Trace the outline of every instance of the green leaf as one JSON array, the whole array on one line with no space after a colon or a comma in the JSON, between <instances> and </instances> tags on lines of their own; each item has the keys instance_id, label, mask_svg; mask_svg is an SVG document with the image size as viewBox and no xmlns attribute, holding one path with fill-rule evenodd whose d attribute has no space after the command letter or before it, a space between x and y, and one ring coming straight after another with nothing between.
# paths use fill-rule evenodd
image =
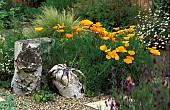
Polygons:
<instances>
[{"instance_id":1,"label":"green leaf","mask_svg":"<svg viewBox=\"0 0 170 110\"><path fill-rule=\"evenodd\" d=\"M40 95L38 94L36 94L35 97L36 101L39 102L41 101Z\"/></svg>"}]
</instances>

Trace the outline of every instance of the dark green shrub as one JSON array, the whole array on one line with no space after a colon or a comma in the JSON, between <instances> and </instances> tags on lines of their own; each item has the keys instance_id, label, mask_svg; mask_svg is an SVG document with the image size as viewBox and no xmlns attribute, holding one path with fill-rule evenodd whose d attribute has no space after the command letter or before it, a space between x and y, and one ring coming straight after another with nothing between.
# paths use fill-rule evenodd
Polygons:
<instances>
[{"instance_id":1,"label":"dark green shrub","mask_svg":"<svg viewBox=\"0 0 170 110\"><path fill-rule=\"evenodd\" d=\"M132 3L128 0L88 0L84 1L80 0L77 0L77 2L74 6L75 14L76 12L76 17L81 17L81 19L88 19L94 22L101 22L103 26L110 30L112 30L113 27L117 27L133 25L137 23L136 22L134 18L137 14L138 13L138 9L137 7L132 5Z\"/></svg>"},{"instance_id":2,"label":"dark green shrub","mask_svg":"<svg viewBox=\"0 0 170 110\"><path fill-rule=\"evenodd\" d=\"M59 12L62 11L63 11L63 8L65 10L69 8L71 7L69 6L71 6L77 1L75 0L46 0L44 4L44 5L49 6L56 8Z\"/></svg>"}]
</instances>

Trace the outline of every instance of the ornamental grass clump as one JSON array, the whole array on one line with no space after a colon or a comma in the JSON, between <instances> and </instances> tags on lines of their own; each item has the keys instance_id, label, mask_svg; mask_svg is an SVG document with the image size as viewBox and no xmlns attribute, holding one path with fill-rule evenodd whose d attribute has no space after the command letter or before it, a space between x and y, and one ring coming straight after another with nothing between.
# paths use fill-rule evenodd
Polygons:
<instances>
[{"instance_id":1,"label":"ornamental grass clump","mask_svg":"<svg viewBox=\"0 0 170 110\"><path fill-rule=\"evenodd\" d=\"M146 49L145 45L139 40L143 39L135 33L135 26L130 26L125 29L122 29L118 27L112 29L112 31L108 31L104 28L100 22L94 23L88 19L80 21L80 25L76 25L71 27L72 31L66 32L60 37L55 37L57 36L51 37L55 40L52 44L51 52L45 55L44 59L44 63L47 63L47 70L56 64L65 63L70 67L76 68L80 70L85 74L86 78L85 82L86 90L94 92L95 95L98 95L99 92L104 93L108 93L108 92L112 86L112 69L114 68L115 77L117 81L117 84L121 85L121 81L125 79L126 77L130 76L134 83L132 84L137 85L139 82L139 78L142 73L143 72L139 69L144 65L151 69L153 64L150 56L150 52ZM158 55L159 51L155 49L153 54ZM46 48L48 46L42 46L42 49ZM51 26L51 30L53 30L54 26ZM61 26L66 26L61 23L60 27ZM46 28L42 27L43 28L42 32Z\"/></svg>"},{"instance_id":2,"label":"ornamental grass clump","mask_svg":"<svg viewBox=\"0 0 170 110\"><path fill-rule=\"evenodd\" d=\"M74 20L74 16L73 11L66 12L64 9L62 12L60 12L56 9L52 7L44 7L46 6L42 7L42 14L36 16L36 18L33 22L33 27L29 30L28 31L26 34L28 36L32 38L43 37L49 37L56 36L54 37L58 36L57 37L63 36L62 35L65 31L70 32L71 30L70 26L71 27L73 25L77 25L78 23L78 19L76 20ZM42 33L37 33L37 32L41 32ZM53 29L51 28L52 26L53 28Z\"/></svg>"}]
</instances>

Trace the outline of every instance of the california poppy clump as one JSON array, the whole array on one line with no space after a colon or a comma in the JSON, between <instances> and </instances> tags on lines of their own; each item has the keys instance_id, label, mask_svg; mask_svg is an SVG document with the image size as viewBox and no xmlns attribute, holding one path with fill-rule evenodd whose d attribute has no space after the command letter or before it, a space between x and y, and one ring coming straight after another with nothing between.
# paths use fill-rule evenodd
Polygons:
<instances>
[{"instance_id":1,"label":"california poppy clump","mask_svg":"<svg viewBox=\"0 0 170 110\"><path fill-rule=\"evenodd\" d=\"M70 26L71 31L67 31L65 23L56 24L50 29L54 31L54 36L50 37L55 39L55 46L54 43L51 50L55 60L52 60L50 65L55 65L55 63L63 63L67 62L67 65L71 67L75 67L83 71L87 78L85 83L86 89L95 93L101 92L108 93L110 87L111 89L112 83L111 70L114 68L116 78L119 85L120 85L121 81L128 78L132 85L139 83L139 78L141 73L143 72L138 69L144 65L152 68L152 59L150 56L150 52L155 55L160 55L159 51L154 48L147 48L146 50L146 45L141 42L142 37L137 35L135 31L135 27L134 25L124 28L119 27L113 28L112 32L105 29L99 21L95 23L91 21L86 19L79 22L79 25L74 25ZM55 36L56 33L60 34L60 36ZM56 51L60 51L57 54ZM93 85L97 85L94 88ZM103 87L103 83L105 83L104 85Z\"/></svg>"}]
</instances>

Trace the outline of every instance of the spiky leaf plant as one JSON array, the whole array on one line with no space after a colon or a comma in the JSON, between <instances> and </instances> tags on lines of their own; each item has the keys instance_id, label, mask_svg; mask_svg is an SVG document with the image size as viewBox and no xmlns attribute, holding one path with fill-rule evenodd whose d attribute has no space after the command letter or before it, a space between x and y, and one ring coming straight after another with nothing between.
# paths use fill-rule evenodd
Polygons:
<instances>
[{"instance_id":1,"label":"spiky leaf plant","mask_svg":"<svg viewBox=\"0 0 170 110\"><path fill-rule=\"evenodd\" d=\"M37 15L36 19L31 23L33 23L33 27L29 29L27 33L25 34L28 36L32 38L43 37L60 36L65 33L67 32L71 32L71 28L70 27L74 25L77 25L79 21L77 20L79 19L75 20L74 21L74 16L73 11L66 12L65 10L61 12L57 11L58 10L52 7L49 7L46 6L42 7L42 13L43 14ZM64 33L57 32L57 29L54 29L55 26L60 26L58 25L62 26L61 25L65 26L61 29L64 30ZM37 27L43 27L43 29L41 33L36 32L35 29Z\"/></svg>"}]
</instances>

